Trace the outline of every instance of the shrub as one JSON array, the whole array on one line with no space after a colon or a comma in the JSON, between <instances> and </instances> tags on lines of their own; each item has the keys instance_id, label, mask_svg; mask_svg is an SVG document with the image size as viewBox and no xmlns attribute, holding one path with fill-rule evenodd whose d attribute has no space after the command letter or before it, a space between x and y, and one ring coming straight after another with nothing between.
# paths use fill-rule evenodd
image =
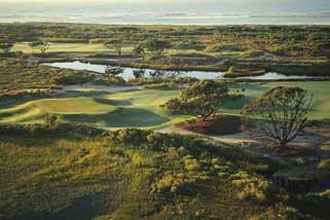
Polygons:
<instances>
[{"instance_id":1,"label":"shrub","mask_svg":"<svg viewBox=\"0 0 330 220\"><path fill-rule=\"evenodd\" d=\"M330 159L324 159L319 162L317 167L319 168L317 169L325 170L329 170L330 172Z\"/></svg>"},{"instance_id":2,"label":"shrub","mask_svg":"<svg viewBox=\"0 0 330 220\"><path fill-rule=\"evenodd\" d=\"M173 82L169 82L171 83L163 83L151 85L145 86L146 89L150 89L163 90L171 90L178 89L179 87L178 85Z\"/></svg>"},{"instance_id":3,"label":"shrub","mask_svg":"<svg viewBox=\"0 0 330 220\"><path fill-rule=\"evenodd\" d=\"M237 52L244 51L244 47L243 49L241 46L233 44L217 44L209 46L208 46L206 50L210 52L221 52L226 51Z\"/></svg>"},{"instance_id":4,"label":"shrub","mask_svg":"<svg viewBox=\"0 0 330 220\"><path fill-rule=\"evenodd\" d=\"M240 189L237 193L237 195L238 199L243 200L253 200L259 202L264 202L266 198L265 194L269 187L269 183L268 181L258 177L254 177L245 172L241 171L240 171L231 176L232 180L232 184L239 188Z\"/></svg>"},{"instance_id":5,"label":"shrub","mask_svg":"<svg viewBox=\"0 0 330 220\"><path fill-rule=\"evenodd\" d=\"M44 118L44 120L46 124L47 125L51 127L55 126L56 122L58 118L56 115L46 114Z\"/></svg>"},{"instance_id":6,"label":"shrub","mask_svg":"<svg viewBox=\"0 0 330 220\"><path fill-rule=\"evenodd\" d=\"M252 50L250 51L249 51L245 53L245 57L250 58L254 58L259 57L264 55L264 52L262 51L256 50Z\"/></svg>"},{"instance_id":7,"label":"shrub","mask_svg":"<svg viewBox=\"0 0 330 220\"><path fill-rule=\"evenodd\" d=\"M95 79L95 76L91 74L86 74L88 75L67 75L58 77L54 77L53 80L56 83L54 84L65 85L71 85L82 84L90 82Z\"/></svg>"},{"instance_id":8,"label":"shrub","mask_svg":"<svg viewBox=\"0 0 330 220\"><path fill-rule=\"evenodd\" d=\"M328 190L323 191L320 193L319 194L320 196L325 198L330 199L330 189L326 189Z\"/></svg>"},{"instance_id":9,"label":"shrub","mask_svg":"<svg viewBox=\"0 0 330 220\"><path fill-rule=\"evenodd\" d=\"M188 158L186 159L184 159L185 169L188 171L198 171L200 167L199 163L196 159L192 159Z\"/></svg>"}]
</instances>

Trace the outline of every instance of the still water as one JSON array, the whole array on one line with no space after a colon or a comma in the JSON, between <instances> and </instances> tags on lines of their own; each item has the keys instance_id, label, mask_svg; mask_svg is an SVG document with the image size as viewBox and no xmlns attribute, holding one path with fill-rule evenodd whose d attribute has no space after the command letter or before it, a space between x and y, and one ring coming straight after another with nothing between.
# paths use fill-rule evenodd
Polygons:
<instances>
[{"instance_id":1,"label":"still water","mask_svg":"<svg viewBox=\"0 0 330 220\"><path fill-rule=\"evenodd\" d=\"M46 63L43 65L60 68L79 70L86 70L101 73L105 73L107 66L105 65L93 64L87 63L83 63L79 61L74 61L72 62L64 62ZM276 80L297 79L306 79L311 77L305 76L287 76L282 74L271 72L265 74L260 76L240 77L245 79L266 80ZM192 77L200 79L220 79L224 77L221 72L194 71L186 71L181 73L181 77ZM133 72L134 68L123 67L123 74L117 75L126 80L134 78ZM150 73L155 72L155 70L149 69L145 69L146 77L150 76ZM170 76L174 72L170 71L162 71L164 75Z\"/></svg>"}]
</instances>

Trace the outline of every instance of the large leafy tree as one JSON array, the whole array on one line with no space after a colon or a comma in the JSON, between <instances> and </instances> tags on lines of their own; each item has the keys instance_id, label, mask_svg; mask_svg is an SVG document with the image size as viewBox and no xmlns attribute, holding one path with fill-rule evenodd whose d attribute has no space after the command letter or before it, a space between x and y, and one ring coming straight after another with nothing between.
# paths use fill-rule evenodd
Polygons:
<instances>
[{"instance_id":1,"label":"large leafy tree","mask_svg":"<svg viewBox=\"0 0 330 220\"><path fill-rule=\"evenodd\" d=\"M164 57L166 53L166 49L170 48L171 46L171 45L168 41L164 40L161 40L153 38L148 40L144 43L144 47L148 50L153 53L153 58L156 59L160 59Z\"/></svg>"},{"instance_id":2,"label":"large leafy tree","mask_svg":"<svg viewBox=\"0 0 330 220\"><path fill-rule=\"evenodd\" d=\"M145 58L145 49L143 45L143 44L140 43L140 44L135 45L132 52L136 55L141 56L141 57L144 62Z\"/></svg>"},{"instance_id":3,"label":"large leafy tree","mask_svg":"<svg viewBox=\"0 0 330 220\"><path fill-rule=\"evenodd\" d=\"M105 47L112 49L110 48L114 48L115 50L118 55L119 59L121 59L122 53L122 49L124 45L124 42L122 40L118 39L113 39L115 40L111 40L107 42L103 45L105 45Z\"/></svg>"},{"instance_id":4,"label":"large leafy tree","mask_svg":"<svg viewBox=\"0 0 330 220\"><path fill-rule=\"evenodd\" d=\"M195 115L203 119L203 121L207 120L210 117L216 115L219 111L219 107L224 103L228 101L237 99L243 96L237 93L231 94L226 84L221 81L217 80L203 80L195 83L191 86L183 90L179 98L170 99L169 101L161 106L176 112L183 112L183 113Z\"/></svg>"},{"instance_id":5,"label":"large leafy tree","mask_svg":"<svg viewBox=\"0 0 330 220\"><path fill-rule=\"evenodd\" d=\"M28 45L33 49L36 49L40 50L41 54L44 55L45 55L46 51L49 49L50 45L47 41L35 41L37 42L32 42Z\"/></svg>"},{"instance_id":6,"label":"large leafy tree","mask_svg":"<svg viewBox=\"0 0 330 220\"><path fill-rule=\"evenodd\" d=\"M269 138L273 142L277 143L281 150L285 149L288 143L292 141L301 133L307 122L307 114L311 107L312 97L306 90L298 87L275 87L264 94L261 98L253 100L253 101L244 107L242 112L251 128L256 130L261 134Z\"/></svg>"}]
</instances>

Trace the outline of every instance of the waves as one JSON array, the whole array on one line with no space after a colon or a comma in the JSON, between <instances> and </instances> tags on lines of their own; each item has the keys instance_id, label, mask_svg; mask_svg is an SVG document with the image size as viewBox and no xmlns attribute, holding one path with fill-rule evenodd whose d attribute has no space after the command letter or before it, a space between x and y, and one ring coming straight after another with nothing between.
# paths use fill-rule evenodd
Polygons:
<instances>
[{"instance_id":1,"label":"waves","mask_svg":"<svg viewBox=\"0 0 330 220\"><path fill-rule=\"evenodd\" d=\"M220 12L173 12L151 11L134 11L124 10L120 11L112 9L101 9L88 10L88 8L79 8L75 10L68 10L64 8L48 10L32 9L27 10L11 8L0 8L0 22L72 22L93 23L116 24L291 24L330 24L330 11L305 13L289 12L274 13L268 12L269 13L228 12L224 13Z\"/></svg>"}]
</instances>

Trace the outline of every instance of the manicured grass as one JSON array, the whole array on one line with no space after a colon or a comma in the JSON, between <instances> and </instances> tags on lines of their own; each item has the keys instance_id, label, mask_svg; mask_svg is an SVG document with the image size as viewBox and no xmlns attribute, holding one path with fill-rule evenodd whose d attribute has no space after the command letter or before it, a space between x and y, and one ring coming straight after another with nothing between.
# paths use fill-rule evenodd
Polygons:
<instances>
[{"instance_id":1,"label":"manicured grass","mask_svg":"<svg viewBox=\"0 0 330 220\"><path fill-rule=\"evenodd\" d=\"M313 95L313 105L311 110L308 115L310 119L321 119L330 118L330 103L329 99L330 87L330 82L328 81L321 82L305 81L301 81L297 82L281 82L259 83L245 83L236 84L232 86L233 90L245 88L247 90L243 93L245 96L245 98L241 100L229 103L224 106L224 112L235 113L233 114L238 114L242 106L247 103L252 99L256 97L260 97L263 93L272 88L278 86L295 86L300 87L306 89L309 93Z\"/></svg>"},{"instance_id":2,"label":"manicured grass","mask_svg":"<svg viewBox=\"0 0 330 220\"><path fill-rule=\"evenodd\" d=\"M102 114L109 113L117 109L110 100L104 100L95 98L81 97L77 97L75 98L70 98L48 99L41 99L24 103L5 110L0 110L0 116L4 117L3 122L25 122L37 120L41 120L43 116L47 113L55 114L59 115L80 114Z\"/></svg>"},{"instance_id":3,"label":"manicured grass","mask_svg":"<svg viewBox=\"0 0 330 220\"><path fill-rule=\"evenodd\" d=\"M115 50L113 49L106 48L103 44L75 43L54 43L56 44L51 44L48 50L46 51L49 53L62 52L60 53L69 52L115 52ZM22 43L18 43L14 45L13 51L21 51L28 54L35 53L40 53L40 51L36 49L32 50L30 46L28 44ZM131 52L132 48L133 47L126 47L122 48L123 52Z\"/></svg>"},{"instance_id":4,"label":"manicured grass","mask_svg":"<svg viewBox=\"0 0 330 220\"><path fill-rule=\"evenodd\" d=\"M155 129L170 126L191 118L189 115L175 115L160 107L164 103L171 98L179 96L180 90L146 90L148 89L113 92L109 89L100 91L96 90L92 92L87 91L75 92L68 92L60 97L55 97L51 99L45 99L41 98L36 100L22 102L24 103L14 102L11 106L10 104L4 105L2 110L0 110L0 122L22 122L41 121L44 113L50 113L59 115L61 120L68 122L85 123L108 128L113 128L136 127L150 129ZM313 107L309 115L309 119L319 119L330 118L330 106L329 95L330 82L272 82L270 83L241 83L231 84L230 87L233 91L238 90L245 89L244 98L240 100L227 103L220 107L223 113L230 114L239 114L242 107L251 100L256 97L260 97L263 93L275 86L299 86L308 90L314 97Z\"/></svg>"},{"instance_id":5,"label":"manicured grass","mask_svg":"<svg viewBox=\"0 0 330 220\"><path fill-rule=\"evenodd\" d=\"M37 101L32 104L38 107L49 113L60 114L98 114L107 113L116 110L117 108L110 104L115 104L110 101L111 100L107 100L88 98L70 98L66 99L45 99L38 101Z\"/></svg>"}]
</instances>

